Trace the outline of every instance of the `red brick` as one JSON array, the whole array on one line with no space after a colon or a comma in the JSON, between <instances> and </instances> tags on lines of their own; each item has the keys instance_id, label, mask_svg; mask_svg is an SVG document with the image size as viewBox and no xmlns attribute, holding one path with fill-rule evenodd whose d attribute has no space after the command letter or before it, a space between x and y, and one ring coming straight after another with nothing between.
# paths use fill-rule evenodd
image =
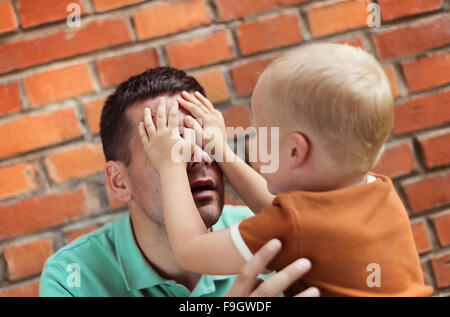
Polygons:
<instances>
[{"instance_id":1,"label":"red brick","mask_svg":"<svg viewBox=\"0 0 450 317\"><path fill-rule=\"evenodd\" d=\"M233 59L233 53L231 50L226 31L220 31L210 35L206 38L199 38L167 45L167 54L170 65L174 67L183 69L206 65L228 60Z\"/></svg>"},{"instance_id":2,"label":"red brick","mask_svg":"<svg viewBox=\"0 0 450 317\"><path fill-rule=\"evenodd\" d=\"M277 7L281 5L291 5L303 3L310 0L214 0L218 10L219 15L222 20L229 20L242 18L250 15L266 11Z\"/></svg>"},{"instance_id":3,"label":"red brick","mask_svg":"<svg viewBox=\"0 0 450 317\"><path fill-rule=\"evenodd\" d=\"M432 260L431 261L438 288L444 288L450 286L450 254L444 254L440 256L432 258Z\"/></svg>"},{"instance_id":4,"label":"red brick","mask_svg":"<svg viewBox=\"0 0 450 317\"><path fill-rule=\"evenodd\" d=\"M2 33L14 30L18 27L17 19L14 10L10 1L1 1L0 4L0 33Z\"/></svg>"},{"instance_id":5,"label":"red brick","mask_svg":"<svg viewBox=\"0 0 450 317\"><path fill-rule=\"evenodd\" d=\"M336 3L326 4L325 5L321 4L307 11L309 21L311 26L311 31L314 37L318 37L340 32L353 29L361 28L367 26L367 18L369 14L366 10L368 5L368 0L349 0L347 1L341 1Z\"/></svg>"},{"instance_id":6,"label":"red brick","mask_svg":"<svg viewBox=\"0 0 450 317\"><path fill-rule=\"evenodd\" d=\"M106 98L104 97L100 97L102 98L95 99L90 101L85 104L86 114L87 112L87 117L91 131L95 134L99 133L100 129L100 124L101 114Z\"/></svg>"},{"instance_id":7,"label":"red brick","mask_svg":"<svg viewBox=\"0 0 450 317\"><path fill-rule=\"evenodd\" d=\"M0 297L39 297L39 282L34 282L23 285L11 288L0 292Z\"/></svg>"},{"instance_id":8,"label":"red brick","mask_svg":"<svg viewBox=\"0 0 450 317\"><path fill-rule=\"evenodd\" d=\"M22 200L15 204L0 207L0 239L18 235L27 234L39 231L49 227L62 224L66 222L86 216L88 212L88 205L86 193L82 187L74 191L66 191L58 193L54 193Z\"/></svg>"},{"instance_id":9,"label":"red brick","mask_svg":"<svg viewBox=\"0 0 450 317\"><path fill-rule=\"evenodd\" d=\"M5 73L17 69L78 55L97 50L114 46L128 42L132 40L130 32L127 23L122 18L113 18L82 24L82 28L75 28L35 38L21 40L0 45L0 73Z\"/></svg>"},{"instance_id":10,"label":"red brick","mask_svg":"<svg viewBox=\"0 0 450 317\"><path fill-rule=\"evenodd\" d=\"M100 227L96 226L89 226L84 228L70 231L65 234L67 235L65 235L68 242L69 243L79 238L80 237L90 233L98 229Z\"/></svg>"},{"instance_id":11,"label":"red brick","mask_svg":"<svg viewBox=\"0 0 450 317\"><path fill-rule=\"evenodd\" d=\"M37 186L37 181L35 175L37 172L37 165L29 163L22 163L14 165L0 168L0 179L2 180L0 183L0 199L16 195L35 189Z\"/></svg>"},{"instance_id":12,"label":"red brick","mask_svg":"<svg viewBox=\"0 0 450 317\"><path fill-rule=\"evenodd\" d=\"M71 12L67 12L67 7L70 3L74 3L80 7L80 12L82 15L86 11L83 4L81 0L21 0L17 2L18 4L19 14L21 19L21 23L24 28L27 28L45 23L57 21L61 20L65 20Z\"/></svg>"},{"instance_id":13,"label":"red brick","mask_svg":"<svg viewBox=\"0 0 450 317\"><path fill-rule=\"evenodd\" d=\"M144 0L93 0L94 2L95 8L97 12L102 12L122 7L138 3L144 2Z\"/></svg>"},{"instance_id":14,"label":"red brick","mask_svg":"<svg viewBox=\"0 0 450 317\"><path fill-rule=\"evenodd\" d=\"M422 137L419 139L424 155L427 167L432 168L445 165L450 164L450 134L448 131L447 133L438 135L436 136Z\"/></svg>"},{"instance_id":15,"label":"red brick","mask_svg":"<svg viewBox=\"0 0 450 317\"><path fill-rule=\"evenodd\" d=\"M0 116L12 113L19 111L22 107L21 102L21 98L20 96L18 82L11 82L11 83L0 85L0 100L2 101L0 104Z\"/></svg>"},{"instance_id":16,"label":"red brick","mask_svg":"<svg viewBox=\"0 0 450 317\"><path fill-rule=\"evenodd\" d=\"M385 60L398 57L409 55L444 46L450 43L450 13L442 17L416 25L410 25L379 33L374 35L373 38L378 53L381 59Z\"/></svg>"},{"instance_id":17,"label":"red brick","mask_svg":"<svg viewBox=\"0 0 450 317\"><path fill-rule=\"evenodd\" d=\"M427 176L421 180L402 186L407 197L413 213L421 212L429 209L447 204L450 202L450 172L447 172L432 176Z\"/></svg>"},{"instance_id":18,"label":"red brick","mask_svg":"<svg viewBox=\"0 0 450 317\"><path fill-rule=\"evenodd\" d=\"M434 223L439 241L441 246L445 246L450 245L450 214L446 214L438 217L434 220Z\"/></svg>"},{"instance_id":19,"label":"red brick","mask_svg":"<svg viewBox=\"0 0 450 317\"><path fill-rule=\"evenodd\" d=\"M159 62L156 50L152 49L150 50L128 54L116 57L105 59L97 62L97 67L99 72L101 83L103 88L118 84L149 69L159 66Z\"/></svg>"},{"instance_id":20,"label":"red brick","mask_svg":"<svg viewBox=\"0 0 450 317\"><path fill-rule=\"evenodd\" d=\"M348 38L340 40L335 43L339 44L346 44L366 50L363 41L361 37L355 37L353 38Z\"/></svg>"},{"instance_id":21,"label":"red brick","mask_svg":"<svg viewBox=\"0 0 450 317\"><path fill-rule=\"evenodd\" d=\"M384 70L390 82L391 86L391 90L394 98L400 97L399 96L399 90L397 84L392 66L386 66L385 65Z\"/></svg>"},{"instance_id":22,"label":"red brick","mask_svg":"<svg viewBox=\"0 0 450 317\"><path fill-rule=\"evenodd\" d=\"M413 155L409 144L403 144L392 148L388 148L383 154L378 164L373 170L376 173L382 174L393 178L409 174L416 169L416 165L414 161Z\"/></svg>"},{"instance_id":23,"label":"red brick","mask_svg":"<svg viewBox=\"0 0 450 317\"><path fill-rule=\"evenodd\" d=\"M53 252L52 239L44 239L42 240L29 242L24 244L11 246L4 249L4 255L7 265L9 279L16 280L41 272L47 258L51 256Z\"/></svg>"},{"instance_id":24,"label":"red brick","mask_svg":"<svg viewBox=\"0 0 450 317\"><path fill-rule=\"evenodd\" d=\"M72 179L85 177L103 170L105 161L101 145L96 146L90 145L84 145L79 147L56 153L48 156L45 160L45 164L49 173L50 178L57 183L61 183Z\"/></svg>"},{"instance_id":25,"label":"red brick","mask_svg":"<svg viewBox=\"0 0 450 317\"><path fill-rule=\"evenodd\" d=\"M260 75L264 70L275 58L268 58L270 59L259 60L250 62L246 64L232 68L232 75L236 91L239 97L243 97L251 94L257 83L258 79Z\"/></svg>"},{"instance_id":26,"label":"red brick","mask_svg":"<svg viewBox=\"0 0 450 317\"><path fill-rule=\"evenodd\" d=\"M229 99L228 89L224 77L222 70L214 70L212 71L204 72L197 74L194 76L204 88L209 100L213 103L218 103L226 101Z\"/></svg>"},{"instance_id":27,"label":"red brick","mask_svg":"<svg viewBox=\"0 0 450 317\"><path fill-rule=\"evenodd\" d=\"M446 84L450 82L450 53L435 55L408 62L403 64L403 69L409 89L414 92L425 90Z\"/></svg>"},{"instance_id":28,"label":"red brick","mask_svg":"<svg viewBox=\"0 0 450 317\"><path fill-rule=\"evenodd\" d=\"M225 110L223 114L226 126L226 127L230 127L237 128L241 127L245 129L251 126L250 112L248 107L245 105L238 105L240 106L235 106Z\"/></svg>"},{"instance_id":29,"label":"red brick","mask_svg":"<svg viewBox=\"0 0 450 317\"><path fill-rule=\"evenodd\" d=\"M74 110L70 109L62 109L51 112L23 117L15 120L0 124L0 134L3 140L0 149L0 158L25 152L54 144L73 138L79 137L81 134L79 123L77 120Z\"/></svg>"},{"instance_id":30,"label":"red brick","mask_svg":"<svg viewBox=\"0 0 450 317\"><path fill-rule=\"evenodd\" d=\"M25 88L29 101L32 106L38 106L49 103L59 101L94 91L94 86L89 73L88 65L75 65L77 66L72 66L48 71L41 73L30 75L24 79Z\"/></svg>"},{"instance_id":31,"label":"red brick","mask_svg":"<svg viewBox=\"0 0 450 317\"><path fill-rule=\"evenodd\" d=\"M420 223L418 224L412 225L412 231L414 238L417 250L420 254L422 254L428 252L432 250L432 247L426 231L424 223Z\"/></svg>"},{"instance_id":32,"label":"red brick","mask_svg":"<svg viewBox=\"0 0 450 317\"><path fill-rule=\"evenodd\" d=\"M237 31L238 40L241 52L245 55L253 54L259 52L294 44L302 41L302 34L300 28L298 17L294 15L283 14L275 17L259 19L259 20L244 23L238 26Z\"/></svg>"},{"instance_id":33,"label":"red brick","mask_svg":"<svg viewBox=\"0 0 450 317\"><path fill-rule=\"evenodd\" d=\"M136 13L134 17L135 21L137 35L140 40L162 36L197 27L201 25L208 25L211 21L208 15L204 0L183 0L183 1L172 3L165 3L142 10Z\"/></svg>"},{"instance_id":34,"label":"red brick","mask_svg":"<svg viewBox=\"0 0 450 317\"><path fill-rule=\"evenodd\" d=\"M428 127L445 123L450 121L450 107L446 106L450 104L450 90L432 95L416 98L395 107L395 113L394 134L400 134L422 129Z\"/></svg>"},{"instance_id":35,"label":"red brick","mask_svg":"<svg viewBox=\"0 0 450 317\"><path fill-rule=\"evenodd\" d=\"M378 2L381 7L382 20L387 21L394 20L401 17L409 16L423 13L428 12L442 8L441 0L379 0Z\"/></svg>"}]
</instances>

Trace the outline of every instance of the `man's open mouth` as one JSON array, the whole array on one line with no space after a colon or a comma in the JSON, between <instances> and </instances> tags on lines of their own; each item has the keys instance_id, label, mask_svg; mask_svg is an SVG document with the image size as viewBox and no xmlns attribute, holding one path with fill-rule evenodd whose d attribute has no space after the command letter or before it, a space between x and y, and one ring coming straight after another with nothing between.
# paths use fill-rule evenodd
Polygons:
<instances>
[{"instance_id":1,"label":"man's open mouth","mask_svg":"<svg viewBox=\"0 0 450 317\"><path fill-rule=\"evenodd\" d=\"M193 181L190 185L191 189L191 191L195 200L199 199L203 199L210 198L212 197L216 189L216 185L212 179L206 179L202 180L197 180Z\"/></svg>"}]
</instances>

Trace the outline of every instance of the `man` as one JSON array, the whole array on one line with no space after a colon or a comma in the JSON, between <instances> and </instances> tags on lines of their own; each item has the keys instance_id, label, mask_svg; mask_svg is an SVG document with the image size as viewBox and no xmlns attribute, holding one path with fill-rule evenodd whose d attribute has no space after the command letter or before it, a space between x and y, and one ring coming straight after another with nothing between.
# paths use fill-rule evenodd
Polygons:
<instances>
[{"instance_id":1,"label":"man","mask_svg":"<svg viewBox=\"0 0 450 317\"><path fill-rule=\"evenodd\" d=\"M146 157L139 138L138 127L144 116L144 108L149 107L154 113L160 98L177 99L182 91L199 91L204 94L204 90L194 78L187 76L185 72L166 67L152 69L121 84L106 102L101 116L100 133L106 161L105 171L107 184L113 195L128 206L129 214L66 246L47 260L41 279L40 296L243 296L276 296L310 269L310 263L306 259L302 265L291 265L263 282L257 280L257 275L262 272L267 264L281 248L280 242L276 240L270 242L257 253L246 265L239 277L210 276L184 271L178 264L171 250L163 220L159 175ZM188 174L194 199L203 220L208 228L215 230L231 225L252 214L246 207L224 206L224 183L221 171L216 163L199 162L188 164ZM180 107L179 116L180 134L184 127L184 117L189 113ZM318 289L312 288L303 292L300 296L318 296Z\"/></svg>"}]
</instances>

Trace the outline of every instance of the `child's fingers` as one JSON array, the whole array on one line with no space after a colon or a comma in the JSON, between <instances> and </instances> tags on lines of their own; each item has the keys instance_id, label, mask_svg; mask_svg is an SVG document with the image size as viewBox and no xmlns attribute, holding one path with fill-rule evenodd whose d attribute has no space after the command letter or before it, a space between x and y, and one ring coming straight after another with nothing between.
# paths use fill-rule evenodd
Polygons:
<instances>
[{"instance_id":1,"label":"child's fingers","mask_svg":"<svg viewBox=\"0 0 450 317\"><path fill-rule=\"evenodd\" d=\"M143 146L145 151L148 151L150 147L150 144L148 136L144 126L144 123L142 122L140 122L139 128L139 132Z\"/></svg>"},{"instance_id":2,"label":"child's fingers","mask_svg":"<svg viewBox=\"0 0 450 317\"><path fill-rule=\"evenodd\" d=\"M177 101L173 101L169 112L168 125L168 126L170 130L174 130L174 129L178 130L178 114L179 106Z\"/></svg>"},{"instance_id":3,"label":"child's fingers","mask_svg":"<svg viewBox=\"0 0 450 317\"><path fill-rule=\"evenodd\" d=\"M182 97L188 101L197 105L201 107L203 107L203 105L201 101L197 99L194 95L185 91L184 90L181 94Z\"/></svg>"},{"instance_id":4,"label":"child's fingers","mask_svg":"<svg viewBox=\"0 0 450 317\"><path fill-rule=\"evenodd\" d=\"M202 119L206 114L202 109L201 107L196 104L190 102L180 98L176 101L178 101L180 105L191 113L195 118Z\"/></svg>"},{"instance_id":5,"label":"child's fingers","mask_svg":"<svg viewBox=\"0 0 450 317\"><path fill-rule=\"evenodd\" d=\"M202 146L202 142L203 138L204 138L203 133L204 132L198 121L197 121L193 118L190 116L186 116L185 119L185 123L187 127L194 130L196 138L197 143L201 146Z\"/></svg>"},{"instance_id":6,"label":"child's fingers","mask_svg":"<svg viewBox=\"0 0 450 317\"><path fill-rule=\"evenodd\" d=\"M183 132L183 138L184 140L189 146L190 153L193 153L195 149L196 144L195 131L191 129L187 128L185 128Z\"/></svg>"},{"instance_id":7,"label":"child's fingers","mask_svg":"<svg viewBox=\"0 0 450 317\"><path fill-rule=\"evenodd\" d=\"M157 115L156 124L158 131L167 127L166 107L166 100L165 98L161 98L158 104L157 111Z\"/></svg>"},{"instance_id":8,"label":"child's fingers","mask_svg":"<svg viewBox=\"0 0 450 317\"><path fill-rule=\"evenodd\" d=\"M149 108L145 108L144 115L145 113L144 117L145 127L149 136L155 133L156 131L155 125L154 125L150 109Z\"/></svg>"},{"instance_id":9,"label":"child's fingers","mask_svg":"<svg viewBox=\"0 0 450 317\"><path fill-rule=\"evenodd\" d=\"M214 110L215 109L213 105L207 98L203 96L200 92L196 91L195 94L195 95L202 103L204 105L210 110Z\"/></svg>"}]
</instances>

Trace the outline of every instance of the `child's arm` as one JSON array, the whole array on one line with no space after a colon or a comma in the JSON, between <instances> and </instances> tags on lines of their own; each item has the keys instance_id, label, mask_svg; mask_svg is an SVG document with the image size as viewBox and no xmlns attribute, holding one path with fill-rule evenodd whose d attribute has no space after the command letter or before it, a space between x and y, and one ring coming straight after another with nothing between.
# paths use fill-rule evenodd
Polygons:
<instances>
[{"instance_id":1,"label":"child's arm","mask_svg":"<svg viewBox=\"0 0 450 317\"><path fill-rule=\"evenodd\" d=\"M219 164L224 174L243 201L254 213L260 212L264 206L270 205L274 197L268 190L266 181L262 176L237 156L227 144L227 138L225 128L224 120L221 112L215 109L208 99L196 91L194 95L184 92L182 94L183 99L179 98L179 103L196 118L201 120L204 129L215 128L222 132L221 136L215 135L209 138L203 134L203 141L209 142L213 142L215 146L215 155L224 153L224 157L216 157L216 160ZM186 122L187 126L196 130L197 135L201 133L201 128L196 121L187 119ZM213 140L214 136L217 140Z\"/></svg>"},{"instance_id":2,"label":"child's arm","mask_svg":"<svg viewBox=\"0 0 450 317\"><path fill-rule=\"evenodd\" d=\"M149 158L158 170L160 175L164 213L164 218L170 242L174 253L182 267L189 270L206 274L236 274L246 262L234 245L229 230L227 229L209 233L197 209L191 193L189 182L186 171L186 163L182 161L175 162L172 156L172 148L179 142L183 142L183 138L178 134L178 105L172 105L168 121L166 125L165 102L158 104L156 128L153 123L150 112L146 109L145 118L145 126L141 123L139 130L144 148ZM186 139L190 129L185 129L185 142L193 144Z\"/></svg>"}]
</instances>

